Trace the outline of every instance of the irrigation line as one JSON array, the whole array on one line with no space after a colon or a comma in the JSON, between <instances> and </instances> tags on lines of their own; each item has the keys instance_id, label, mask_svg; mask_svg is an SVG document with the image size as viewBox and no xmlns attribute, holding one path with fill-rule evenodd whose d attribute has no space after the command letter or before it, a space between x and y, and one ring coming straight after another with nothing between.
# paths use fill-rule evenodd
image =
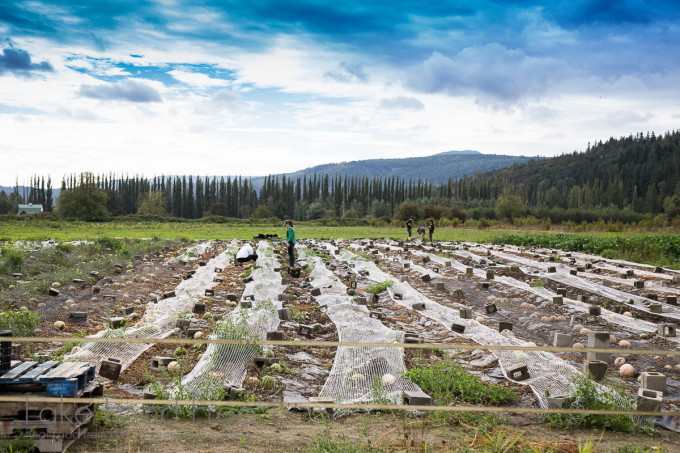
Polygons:
<instances>
[{"instance_id":1,"label":"irrigation line","mask_svg":"<svg viewBox=\"0 0 680 453\"><path fill-rule=\"evenodd\" d=\"M482 350L539 351L549 352L600 353L635 355L657 355L680 356L680 350L629 349L611 348L585 348L529 346L515 346L442 343L374 343L319 341L295 341L285 340L281 341L265 340L196 339L182 339L104 338L41 337L3 337L3 341L10 341L20 343L29 343L33 342L40 343L52 342L65 343L132 343L155 344L190 344L259 345L310 347L350 347L420 349Z\"/></svg>"},{"instance_id":2,"label":"irrigation line","mask_svg":"<svg viewBox=\"0 0 680 453\"><path fill-rule=\"evenodd\" d=\"M1 396L0 402L19 402L62 403L107 404L145 405L154 406L202 406L225 407L251 407L280 408L284 409L293 408L300 408L378 410L430 411L453 412L483 412L506 413L547 414L573 414L643 416L680 416L680 412L630 411L577 409L548 409L509 407L468 406L393 405L385 404L360 404L356 403L346 404L301 402L227 401L193 400L180 400L121 399L114 399L106 397L96 398L80 398Z\"/></svg>"}]
</instances>

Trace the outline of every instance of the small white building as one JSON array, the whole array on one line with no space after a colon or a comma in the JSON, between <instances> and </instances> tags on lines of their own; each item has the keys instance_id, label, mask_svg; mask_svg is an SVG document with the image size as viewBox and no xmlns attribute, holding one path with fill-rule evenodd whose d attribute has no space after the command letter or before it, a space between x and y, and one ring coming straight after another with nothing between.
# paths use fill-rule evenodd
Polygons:
<instances>
[{"instance_id":1,"label":"small white building","mask_svg":"<svg viewBox=\"0 0 680 453\"><path fill-rule=\"evenodd\" d=\"M39 213L43 212L43 206L40 204L34 204L31 203L27 204L19 204L17 213L20 214L32 214Z\"/></svg>"}]
</instances>

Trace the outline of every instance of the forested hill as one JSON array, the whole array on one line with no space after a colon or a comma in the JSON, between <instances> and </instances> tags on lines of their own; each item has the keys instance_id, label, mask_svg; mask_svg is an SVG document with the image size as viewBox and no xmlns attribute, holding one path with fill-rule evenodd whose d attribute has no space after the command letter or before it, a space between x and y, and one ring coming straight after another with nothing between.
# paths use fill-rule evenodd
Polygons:
<instances>
[{"instance_id":1,"label":"forested hill","mask_svg":"<svg viewBox=\"0 0 680 453\"><path fill-rule=\"evenodd\" d=\"M538 206L573 208L613 206L620 209L629 207L638 212L659 212L665 200L675 195L680 197L680 130L658 136L640 133L617 139L611 138L604 143L599 142L585 151L560 156L545 160L533 160L523 164L488 172L475 178L479 181L497 182L523 197L529 205Z\"/></svg>"},{"instance_id":2,"label":"forested hill","mask_svg":"<svg viewBox=\"0 0 680 453\"><path fill-rule=\"evenodd\" d=\"M285 175L295 178L305 175L343 175L361 177L388 177L395 176L405 179L420 179L427 180L435 184L446 181L450 178L456 179L465 176L471 176L478 172L484 172L510 166L516 163L523 163L528 161L531 157L483 154L473 151L450 151L425 157L389 159L374 159L319 165Z\"/></svg>"}]
</instances>

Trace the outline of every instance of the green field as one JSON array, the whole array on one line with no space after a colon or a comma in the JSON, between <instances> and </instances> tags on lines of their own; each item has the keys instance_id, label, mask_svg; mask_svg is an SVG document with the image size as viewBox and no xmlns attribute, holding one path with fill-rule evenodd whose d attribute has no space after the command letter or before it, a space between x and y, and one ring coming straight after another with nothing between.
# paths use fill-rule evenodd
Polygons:
<instances>
[{"instance_id":1,"label":"green field","mask_svg":"<svg viewBox=\"0 0 680 453\"><path fill-rule=\"evenodd\" d=\"M597 254L610 258L625 259L638 262L680 268L680 235L671 233L601 232L577 233L537 232L532 230L496 229L472 229L441 227L435 231L435 241L460 241L509 243L528 246L542 246ZM105 237L148 238L191 240L214 239L229 240L234 238L247 239L261 233L285 235L285 229L278 223L267 222L257 223L236 221L227 223L177 222L160 223L156 222L109 222L105 223L12 221L0 223L0 241L14 241L21 240L34 241L52 239L62 241L93 239ZM406 239L406 228L361 226L326 226L301 222L296 224L297 238L379 238Z\"/></svg>"}]
</instances>

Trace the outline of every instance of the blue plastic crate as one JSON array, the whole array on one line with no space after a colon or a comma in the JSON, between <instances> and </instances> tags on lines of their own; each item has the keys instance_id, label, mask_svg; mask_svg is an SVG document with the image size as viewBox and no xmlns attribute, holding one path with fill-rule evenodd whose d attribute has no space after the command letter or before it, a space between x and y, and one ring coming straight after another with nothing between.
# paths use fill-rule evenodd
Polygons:
<instances>
[{"instance_id":1,"label":"blue plastic crate","mask_svg":"<svg viewBox=\"0 0 680 453\"><path fill-rule=\"evenodd\" d=\"M75 378L71 379L56 380L58 379L45 381L46 383L46 394L49 396L62 397L75 397L79 389L79 379Z\"/></svg>"}]
</instances>

